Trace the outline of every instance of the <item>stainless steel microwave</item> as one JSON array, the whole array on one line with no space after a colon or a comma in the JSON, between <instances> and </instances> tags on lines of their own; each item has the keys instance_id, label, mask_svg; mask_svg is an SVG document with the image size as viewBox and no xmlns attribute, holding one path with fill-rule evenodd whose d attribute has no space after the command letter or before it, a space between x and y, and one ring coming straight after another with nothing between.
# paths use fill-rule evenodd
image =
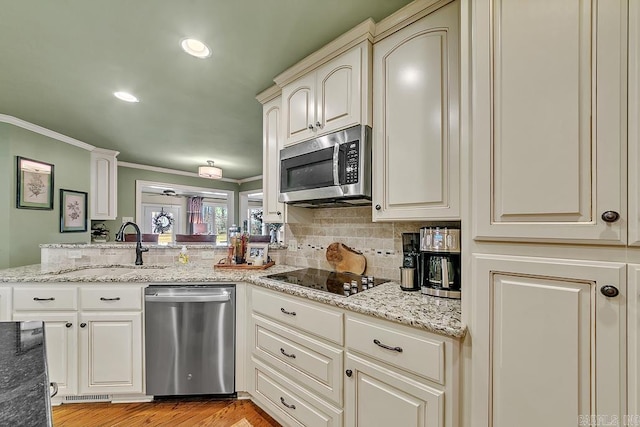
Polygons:
<instances>
[{"instance_id":1,"label":"stainless steel microwave","mask_svg":"<svg viewBox=\"0 0 640 427\"><path fill-rule=\"evenodd\" d=\"M371 203L371 130L369 126L358 125L350 128L290 146L280 150L280 202L306 207L325 207L366 205Z\"/></svg>"}]
</instances>

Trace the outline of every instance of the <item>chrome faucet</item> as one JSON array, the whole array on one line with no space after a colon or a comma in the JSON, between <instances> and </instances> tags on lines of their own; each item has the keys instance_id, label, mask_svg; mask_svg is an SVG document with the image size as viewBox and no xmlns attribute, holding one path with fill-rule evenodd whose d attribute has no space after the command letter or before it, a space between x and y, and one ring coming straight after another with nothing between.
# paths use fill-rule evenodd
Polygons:
<instances>
[{"instance_id":1,"label":"chrome faucet","mask_svg":"<svg viewBox=\"0 0 640 427\"><path fill-rule=\"evenodd\" d=\"M142 237L141 232L137 224L130 222L125 222L120 228L116 235L116 241L120 242L124 242L124 232L125 228L129 225L133 226L136 232L136 256L135 265L143 265L142 252L146 252L150 249L142 247Z\"/></svg>"}]
</instances>

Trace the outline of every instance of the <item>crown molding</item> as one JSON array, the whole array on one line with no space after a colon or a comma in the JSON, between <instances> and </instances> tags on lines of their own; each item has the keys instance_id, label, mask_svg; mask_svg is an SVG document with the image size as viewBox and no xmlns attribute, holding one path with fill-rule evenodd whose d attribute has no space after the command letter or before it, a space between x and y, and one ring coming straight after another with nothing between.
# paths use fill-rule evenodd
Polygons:
<instances>
[{"instance_id":1,"label":"crown molding","mask_svg":"<svg viewBox=\"0 0 640 427\"><path fill-rule=\"evenodd\" d=\"M238 180L239 185L240 184L253 181L261 180L264 177L261 175L257 175L259 176L250 177ZM251 190L254 191L256 190Z\"/></svg>"},{"instance_id":2,"label":"crown molding","mask_svg":"<svg viewBox=\"0 0 640 427\"><path fill-rule=\"evenodd\" d=\"M0 114L0 122L10 124L39 134L89 151L93 151L96 147L81 141L32 123L8 115Z\"/></svg>"},{"instance_id":3,"label":"crown molding","mask_svg":"<svg viewBox=\"0 0 640 427\"><path fill-rule=\"evenodd\" d=\"M415 0L377 23L375 27L374 39L373 42L376 43L404 27L405 27L453 1L454 0Z\"/></svg>"},{"instance_id":4,"label":"crown molding","mask_svg":"<svg viewBox=\"0 0 640 427\"><path fill-rule=\"evenodd\" d=\"M322 64L334 58L355 46L366 40L372 43L376 25L372 18L367 19L355 27L313 53L303 59L274 78L275 83L279 86L282 87L316 68Z\"/></svg>"},{"instance_id":5,"label":"crown molding","mask_svg":"<svg viewBox=\"0 0 640 427\"><path fill-rule=\"evenodd\" d=\"M263 91L256 96L256 100L258 100L261 104L265 104L267 102L272 100L281 94L281 88L276 85L274 85Z\"/></svg>"},{"instance_id":6,"label":"crown molding","mask_svg":"<svg viewBox=\"0 0 640 427\"><path fill-rule=\"evenodd\" d=\"M197 173L165 168L128 162L118 161L118 166L143 170L145 170L163 173L177 175L206 179L199 176ZM227 178L223 178L216 180L211 181L221 181L233 183L240 184L244 182L252 181L256 179L256 177L252 177L239 180L235 179ZM259 177L261 180L262 176Z\"/></svg>"}]
</instances>

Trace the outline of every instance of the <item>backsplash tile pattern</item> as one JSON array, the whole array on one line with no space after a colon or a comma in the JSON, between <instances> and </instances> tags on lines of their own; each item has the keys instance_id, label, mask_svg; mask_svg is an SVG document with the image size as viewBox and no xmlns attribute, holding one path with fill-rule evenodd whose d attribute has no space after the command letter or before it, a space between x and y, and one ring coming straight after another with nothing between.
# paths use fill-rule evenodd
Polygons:
<instances>
[{"instance_id":1,"label":"backsplash tile pattern","mask_svg":"<svg viewBox=\"0 0 640 427\"><path fill-rule=\"evenodd\" d=\"M367 260L367 266L365 274L394 280L399 280L400 275L399 271L402 261L402 232L417 232L422 227L429 224L425 222L372 222L372 214L371 207L313 209L313 221L309 224L287 224L285 230L288 244L289 239L295 239L297 243L297 251L286 251L286 263L290 265L326 269L332 269L326 260L326 248L333 242L340 242L358 251L362 252Z\"/></svg>"}]
</instances>

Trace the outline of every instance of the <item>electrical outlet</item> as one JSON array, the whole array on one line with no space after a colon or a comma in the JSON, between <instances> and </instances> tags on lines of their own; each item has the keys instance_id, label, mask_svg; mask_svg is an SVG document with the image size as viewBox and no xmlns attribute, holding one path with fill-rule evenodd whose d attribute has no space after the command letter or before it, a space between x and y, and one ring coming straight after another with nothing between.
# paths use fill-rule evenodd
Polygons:
<instances>
[{"instance_id":1,"label":"electrical outlet","mask_svg":"<svg viewBox=\"0 0 640 427\"><path fill-rule=\"evenodd\" d=\"M122 217L122 223L131 222L133 222L133 217Z\"/></svg>"},{"instance_id":2,"label":"electrical outlet","mask_svg":"<svg viewBox=\"0 0 640 427\"><path fill-rule=\"evenodd\" d=\"M215 258L215 252L213 251L205 251L201 252L201 259L205 260L210 260Z\"/></svg>"},{"instance_id":3,"label":"electrical outlet","mask_svg":"<svg viewBox=\"0 0 640 427\"><path fill-rule=\"evenodd\" d=\"M297 240L295 239L289 239L288 244L288 251L294 252L297 251L298 247L297 246Z\"/></svg>"},{"instance_id":4,"label":"electrical outlet","mask_svg":"<svg viewBox=\"0 0 640 427\"><path fill-rule=\"evenodd\" d=\"M82 252L79 250L72 250L68 251L68 258L73 259L78 259L82 258Z\"/></svg>"}]
</instances>

